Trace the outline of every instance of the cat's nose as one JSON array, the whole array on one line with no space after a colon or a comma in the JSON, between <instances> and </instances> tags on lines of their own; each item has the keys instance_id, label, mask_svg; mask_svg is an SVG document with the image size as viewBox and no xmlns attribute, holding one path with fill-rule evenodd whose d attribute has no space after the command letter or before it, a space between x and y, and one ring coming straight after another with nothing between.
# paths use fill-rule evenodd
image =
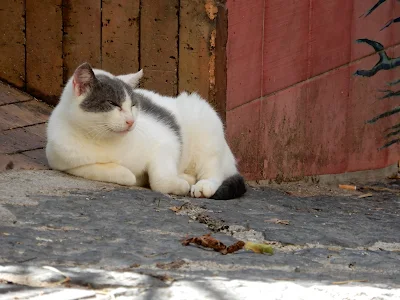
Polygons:
<instances>
[{"instance_id":1,"label":"cat's nose","mask_svg":"<svg viewBox=\"0 0 400 300\"><path fill-rule=\"evenodd\" d=\"M132 127L132 126L134 123L134 121L132 120L126 120L126 125L127 123L128 127Z\"/></svg>"}]
</instances>

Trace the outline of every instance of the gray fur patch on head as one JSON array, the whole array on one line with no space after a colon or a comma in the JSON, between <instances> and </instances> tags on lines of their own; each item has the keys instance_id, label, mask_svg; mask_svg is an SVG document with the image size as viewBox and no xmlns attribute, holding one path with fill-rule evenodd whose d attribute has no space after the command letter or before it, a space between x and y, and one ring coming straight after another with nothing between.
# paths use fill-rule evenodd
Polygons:
<instances>
[{"instance_id":1,"label":"gray fur patch on head","mask_svg":"<svg viewBox=\"0 0 400 300\"><path fill-rule=\"evenodd\" d=\"M158 105L145 96L134 91L131 95L132 100L137 102L139 105L139 111L152 117L162 123L173 131L178 138L180 142L182 142L181 129L174 115L170 111L163 107Z\"/></svg>"},{"instance_id":2,"label":"gray fur patch on head","mask_svg":"<svg viewBox=\"0 0 400 300\"><path fill-rule=\"evenodd\" d=\"M95 82L92 87L90 91L86 97L79 106L85 111L88 112L93 112L95 113L112 111L116 107L121 107L126 98L125 90L130 96L133 92L132 88L121 80L116 78L111 78L105 75L97 75ZM135 99L131 96L132 101L132 105L136 105Z\"/></svg>"}]
</instances>

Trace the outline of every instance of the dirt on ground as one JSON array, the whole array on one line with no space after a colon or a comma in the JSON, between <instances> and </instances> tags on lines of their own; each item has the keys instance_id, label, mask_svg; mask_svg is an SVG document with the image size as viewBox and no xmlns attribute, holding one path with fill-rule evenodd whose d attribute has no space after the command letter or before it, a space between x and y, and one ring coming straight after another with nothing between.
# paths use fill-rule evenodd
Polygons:
<instances>
[{"instance_id":1,"label":"dirt on ground","mask_svg":"<svg viewBox=\"0 0 400 300\"><path fill-rule=\"evenodd\" d=\"M369 182L353 184L354 183L342 182L344 183L339 185L327 184L319 184L311 182L283 182L281 183L271 182L267 184L263 183L250 182L249 185L256 189L261 189L266 187L282 191L289 195L300 197L306 197L326 195L329 196L359 196L360 198L367 197L370 195L386 193L396 194L400 194L400 177L394 177L385 179L378 182Z\"/></svg>"}]
</instances>

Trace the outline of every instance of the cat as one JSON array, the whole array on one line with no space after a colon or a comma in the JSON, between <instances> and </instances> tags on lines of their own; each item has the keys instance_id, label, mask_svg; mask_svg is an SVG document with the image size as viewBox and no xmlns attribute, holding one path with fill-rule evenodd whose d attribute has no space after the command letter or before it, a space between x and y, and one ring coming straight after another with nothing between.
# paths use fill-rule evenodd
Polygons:
<instances>
[{"instance_id":1,"label":"cat","mask_svg":"<svg viewBox=\"0 0 400 300\"><path fill-rule=\"evenodd\" d=\"M116 76L104 70L94 69L87 63L83 63L76 70L65 86L59 102L51 114L47 128L47 137L46 154L49 166L53 169L89 179L129 186L144 186L148 183L151 189L163 193L200 198L227 199L238 198L246 192L245 183L237 168L235 159L225 139L223 124L214 109L196 93L182 93L176 97L163 96L152 91L136 88L143 74L143 69L136 73Z\"/></svg>"}]
</instances>

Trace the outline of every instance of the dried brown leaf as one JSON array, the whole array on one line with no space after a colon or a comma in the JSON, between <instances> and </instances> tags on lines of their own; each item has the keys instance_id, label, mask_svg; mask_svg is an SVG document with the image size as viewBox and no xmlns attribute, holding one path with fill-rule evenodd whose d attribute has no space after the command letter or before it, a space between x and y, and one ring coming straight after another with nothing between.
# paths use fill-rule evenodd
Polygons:
<instances>
[{"instance_id":1,"label":"dried brown leaf","mask_svg":"<svg viewBox=\"0 0 400 300\"><path fill-rule=\"evenodd\" d=\"M241 250L245 246L245 242L241 241L237 241L237 242L228 247L226 250L227 253L231 253Z\"/></svg>"},{"instance_id":2,"label":"dried brown leaf","mask_svg":"<svg viewBox=\"0 0 400 300\"><path fill-rule=\"evenodd\" d=\"M186 246L190 244L195 244L205 248L210 248L225 255L226 254L232 253L237 251L243 248L245 244L243 241L239 241L228 247L218 240L213 237L209 234L207 234L202 236L189 238L182 241L182 245Z\"/></svg>"}]
</instances>

